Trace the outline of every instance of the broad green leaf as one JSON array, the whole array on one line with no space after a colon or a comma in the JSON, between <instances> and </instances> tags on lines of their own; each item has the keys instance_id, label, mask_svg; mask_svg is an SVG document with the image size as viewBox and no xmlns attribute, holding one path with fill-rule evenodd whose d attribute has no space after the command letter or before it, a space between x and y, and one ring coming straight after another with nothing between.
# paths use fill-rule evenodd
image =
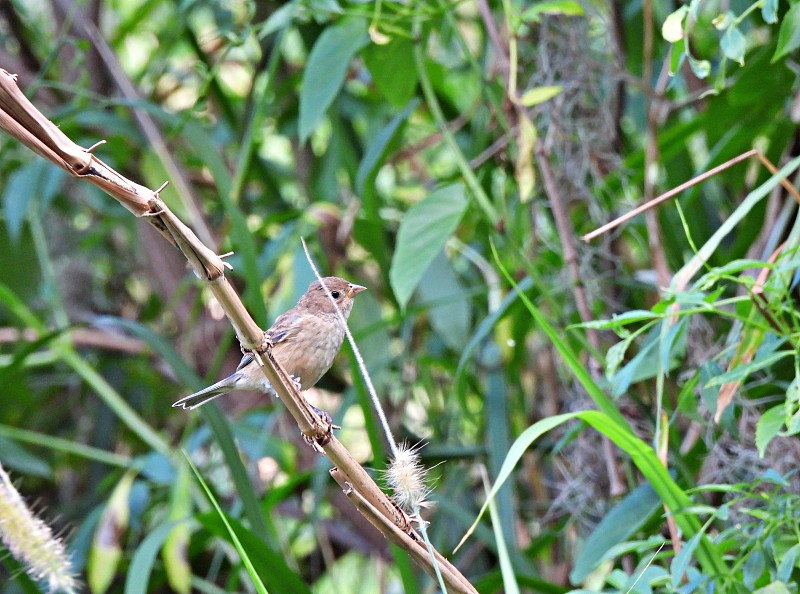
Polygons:
<instances>
[{"instance_id":1,"label":"broad green leaf","mask_svg":"<svg viewBox=\"0 0 800 594\"><path fill-rule=\"evenodd\" d=\"M390 283L400 306L404 308L423 275L455 230L468 205L463 186L459 184L453 184L438 189L408 210L400 225L397 237L397 245L390 268Z\"/></svg>"},{"instance_id":2,"label":"broad green leaf","mask_svg":"<svg viewBox=\"0 0 800 594\"><path fill-rule=\"evenodd\" d=\"M428 307L428 319L433 329L446 345L455 351L460 352L468 341L472 313L470 300L467 295L465 289L454 272L443 251L441 251L424 273L418 288L418 301L414 302Z\"/></svg>"},{"instance_id":3,"label":"broad green leaf","mask_svg":"<svg viewBox=\"0 0 800 594\"><path fill-rule=\"evenodd\" d=\"M36 159L15 170L8 178L3 195L3 207L6 226L10 237L15 243L19 240L23 224L31 209L36 202L46 208L58 189L58 185L63 177L63 172L45 161Z\"/></svg>"},{"instance_id":4,"label":"broad green leaf","mask_svg":"<svg viewBox=\"0 0 800 594\"><path fill-rule=\"evenodd\" d=\"M683 5L668 16L662 26L661 35L667 42L674 43L684 38L683 22L688 11L688 5Z\"/></svg>"},{"instance_id":5,"label":"broad green leaf","mask_svg":"<svg viewBox=\"0 0 800 594\"><path fill-rule=\"evenodd\" d=\"M661 506L661 501L658 495L649 484L645 483L632 490L628 495L606 514L602 521L598 524L588 538L575 559L574 565L569 577L572 584L577 585L583 582L588 575L605 558L607 553L612 547L629 539Z\"/></svg>"},{"instance_id":6,"label":"broad green leaf","mask_svg":"<svg viewBox=\"0 0 800 594\"><path fill-rule=\"evenodd\" d=\"M369 42L366 20L354 17L342 19L322 32L311 51L303 74L299 110L299 127L298 132L301 142L305 142L322 118L343 85L348 67L355 54Z\"/></svg>"},{"instance_id":7,"label":"broad green leaf","mask_svg":"<svg viewBox=\"0 0 800 594\"><path fill-rule=\"evenodd\" d=\"M373 44L369 46L362 52L365 64L377 89L385 99L395 106L400 107L405 106L412 98L416 87L418 78L413 59L413 41L405 37L395 36L388 44L382 45Z\"/></svg>"},{"instance_id":8,"label":"broad green leaf","mask_svg":"<svg viewBox=\"0 0 800 594\"><path fill-rule=\"evenodd\" d=\"M791 579L791 575L800 556L800 543L793 545L786 553L784 553L781 559L776 576L780 581L787 582Z\"/></svg>"},{"instance_id":9,"label":"broad green leaf","mask_svg":"<svg viewBox=\"0 0 800 594\"><path fill-rule=\"evenodd\" d=\"M389 146L398 134L420 101L414 99L386 125L376 136L366 151L359 165L356 177L355 186L357 194L363 196L368 179L372 178L384 161Z\"/></svg>"},{"instance_id":10,"label":"broad green leaf","mask_svg":"<svg viewBox=\"0 0 800 594\"><path fill-rule=\"evenodd\" d=\"M794 3L787 12L781 23L776 50L770 62L774 63L781 59L799 47L800 47L800 3Z\"/></svg>"},{"instance_id":11,"label":"broad green leaf","mask_svg":"<svg viewBox=\"0 0 800 594\"><path fill-rule=\"evenodd\" d=\"M721 40L721 47L725 56L741 65L744 65L744 58L746 45L744 36L736 26L728 27Z\"/></svg>"},{"instance_id":12,"label":"broad green leaf","mask_svg":"<svg viewBox=\"0 0 800 594\"><path fill-rule=\"evenodd\" d=\"M520 103L525 106L528 107L534 106L544 102L556 96L561 92L562 88L561 86L538 86L527 91L520 97Z\"/></svg>"},{"instance_id":13,"label":"broad green leaf","mask_svg":"<svg viewBox=\"0 0 800 594\"><path fill-rule=\"evenodd\" d=\"M778 0L764 0L761 10L762 16L767 23L772 24L777 22L778 18L777 18Z\"/></svg>"},{"instance_id":14,"label":"broad green leaf","mask_svg":"<svg viewBox=\"0 0 800 594\"><path fill-rule=\"evenodd\" d=\"M456 371L456 383L461 379L461 375L467 362L477 347L490 333L497 323L505 314L508 309L518 298L520 292L524 292L533 287L533 278L527 277L519 283L518 291L513 291L508 293L501 302L499 307L480 322L466 346L462 351Z\"/></svg>"},{"instance_id":15,"label":"broad green leaf","mask_svg":"<svg viewBox=\"0 0 800 594\"><path fill-rule=\"evenodd\" d=\"M525 10L520 17L523 22L539 22L542 14L552 15L575 16L581 16L585 14L584 10L580 3L574 0L548 0L550 1L537 2Z\"/></svg>"},{"instance_id":16,"label":"broad green leaf","mask_svg":"<svg viewBox=\"0 0 800 594\"><path fill-rule=\"evenodd\" d=\"M762 414L758 421L756 428L755 443L759 452L759 456L763 458L766 448L772 439L778 435L784 426L785 414L785 408L782 403L769 409Z\"/></svg>"},{"instance_id":17,"label":"broad green leaf","mask_svg":"<svg viewBox=\"0 0 800 594\"><path fill-rule=\"evenodd\" d=\"M760 548L754 548L747 557L743 566L742 577L742 582L750 591L754 591L756 583L760 580L766 566L766 561L764 553Z\"/></svg>"}]
</instances>

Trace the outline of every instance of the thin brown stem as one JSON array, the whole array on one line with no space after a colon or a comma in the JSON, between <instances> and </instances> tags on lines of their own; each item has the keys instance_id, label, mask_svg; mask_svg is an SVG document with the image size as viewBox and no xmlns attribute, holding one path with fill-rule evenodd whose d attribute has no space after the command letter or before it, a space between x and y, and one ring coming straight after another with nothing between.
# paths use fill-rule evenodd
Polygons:
<instances>
[{"instance_id":1,"label":"thin brown stem","mask_svg":"<svg viewBox=\"0 0 800 594\"><path fill-rule=\"evenodd\" d=\"M543 186L547 194L562 246L564 257L571 283L577 310L582 321L588 323L593 317L581 278L578 256L573 230L570 224L563 198L556 182L547 156L539 144L536 153L537 164L541 173ZM603 435L602 439L604 459L609 480L610 492L613 497L625 493L626 487L618 467L613 447L609 439ZM600 351L599 335L595 329L589 327L586 332L588 341L592 351L589 355L589 371L595 380L603 376L601 366L596 356Z\"/></svg>"}]
</instances>

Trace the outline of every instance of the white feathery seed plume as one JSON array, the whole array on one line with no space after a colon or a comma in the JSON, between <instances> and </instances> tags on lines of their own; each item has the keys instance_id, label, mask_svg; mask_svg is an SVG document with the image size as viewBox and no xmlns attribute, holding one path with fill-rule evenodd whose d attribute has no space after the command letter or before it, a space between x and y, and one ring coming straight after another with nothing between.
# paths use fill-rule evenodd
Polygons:
<instances>
[{"instance_id":1,"label":"white feathery seed plume","mask_svg":"<svg viewBox=\"0 0 800 594\"><path fill-rule=\"evenodd\" d=\"M49 593L76 594L79 586L73 571L72 565L63 542L54 536L49 526L32 513L0 464L0 538L12 556L24 566L28 575L45 587Z\"/></svg>"}]
</instances>

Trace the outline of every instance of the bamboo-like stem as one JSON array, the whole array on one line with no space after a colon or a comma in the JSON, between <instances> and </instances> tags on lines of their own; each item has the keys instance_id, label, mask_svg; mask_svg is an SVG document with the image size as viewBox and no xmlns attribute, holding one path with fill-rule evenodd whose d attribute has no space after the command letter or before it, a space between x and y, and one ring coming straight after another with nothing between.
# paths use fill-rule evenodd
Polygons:
<instances>
[{"instance_id":1,"label":"bamboo-like stem","mask_svg":"<svg viewBox=\"0 0 800 594\"><path fill-rule=\"evenodd\" d=\"M404 548L419 565L432 576L436 574L432 560L413 529L410 520L377 485L372 478L333 434L331 425L315 412L271 354L271 346L224 274L226 265L221 257L199 240L192 230L178 219L158 195L163 187L154 191L128 179L93 155L90 149L84 149L77 145L27 99L15 83L17 77L0 68L0 128L43 157L72 175L95 185L120 202L126 209L151 224L184 254L198 278L206 283L227 315L243 348L252 352L275 391L295 419L305 440L316 449L326 453L336 467L334 476L361 512L386 538ZM477 592L460 572L437 552L436 559L448 587L455 592Z\"/></svg>"}]
</instances>

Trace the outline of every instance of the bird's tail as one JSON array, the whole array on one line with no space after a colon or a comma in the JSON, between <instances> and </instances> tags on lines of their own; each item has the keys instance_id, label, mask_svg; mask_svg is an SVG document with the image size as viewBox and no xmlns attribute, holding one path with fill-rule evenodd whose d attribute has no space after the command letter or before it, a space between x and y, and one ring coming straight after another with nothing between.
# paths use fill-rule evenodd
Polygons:
<instances>
[{"instance_id":1,"label":"bird's tail","mask_svg":"<svg viewBox=\"0 0 800 594\"><path fill-rule=\"evenodd\" d=\"M171 406L187 410L192 410L201 406L221 395L228 393L235 389L236 383L239 378L239 373L235 373L230 376L202 390L186 396L177 401Z\"/></svg>"}]
</instances>

